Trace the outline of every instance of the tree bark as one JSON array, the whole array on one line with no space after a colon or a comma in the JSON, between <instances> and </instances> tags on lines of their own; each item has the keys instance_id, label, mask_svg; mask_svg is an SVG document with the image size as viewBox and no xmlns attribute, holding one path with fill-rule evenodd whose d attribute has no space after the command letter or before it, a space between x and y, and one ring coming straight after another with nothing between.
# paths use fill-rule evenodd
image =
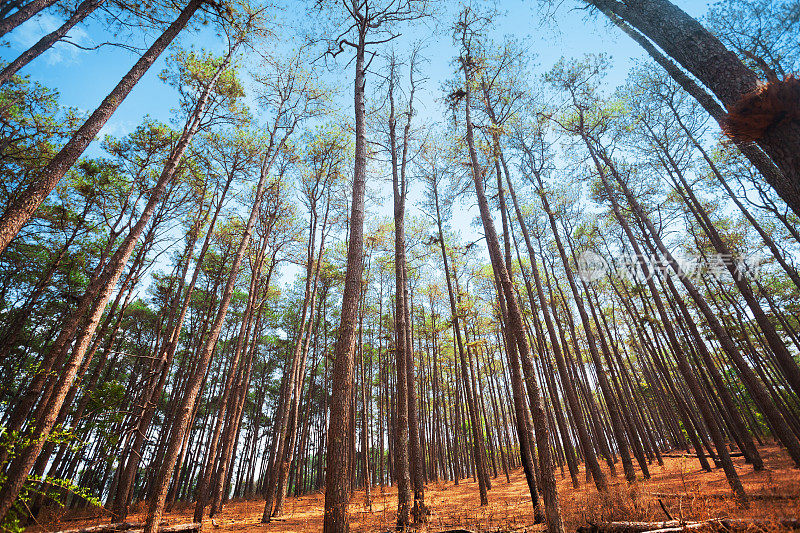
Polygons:
<instances>
[{"instance_id":1,"label":"tree bark","mask_svg":"<svg viewBox=\"0 0 800 533\"><path fill-rule=\"evenodd\" d=\"M352 395L352 379L354 367L354 350L357 337L357 318L361 287L363 266L363 230L366 181L366 152L364 91L365 87L365 38L366 29L362 28L356 50L354 95L355 113L355 160L348 242L347 261L339 331L334 353L331 394L336 400L331 403L326 462L324 533L347 533L349 529L349 500L350 494L347 429L349 424L351 404L348 400Z\"/></svg>"},{"instance_id":2,"label":"tree bark","mask_svg":"<svg viewBox=\"0 0 800 533\"><path fill-rule=\"evenodd\" d=\"M0 38L40 12L56 3L57 0L33 0L21 6L16 12L0 20Z\"/></svg>"}]
</instances>

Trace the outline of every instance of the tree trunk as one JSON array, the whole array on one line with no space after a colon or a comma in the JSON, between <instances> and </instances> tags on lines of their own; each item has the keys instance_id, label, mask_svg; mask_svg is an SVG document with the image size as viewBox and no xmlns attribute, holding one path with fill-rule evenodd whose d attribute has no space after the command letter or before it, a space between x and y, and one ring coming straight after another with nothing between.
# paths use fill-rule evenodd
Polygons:
<instances>
[{"instance_id":1,"label":"tree trunk","mask_svg":"<svg viewBox=\"0 0 800 533\"><path fill-rule=\"evenodd\" d=\"M736 366L748 390L764 415L769 421L778 438L784 445L795 463L800 467L800 443L795 436L783 416L770 399L762 383L745 360L737 346L708 303L691 280L683 272L680 266L661 240L651 220L647 216L641 206L635 199L623 181L618 180L624 194L641 224L646 229L653 243L653 247L661 253L680 280L700 310L709 326L719 341L720 345Z\"/></svg>"},{"instance_id":2,"label":"tree trunk","mask_svg":"<svg viewBox=\"0 0 800 533\"><path fill-rule=\"evenodd\" d=\"M56 3L57 0L33 0L20 7L15 13L0 20L0 36L3 36L34 16L45 9Z\"/></svg>"},{"instance_id":3,"label":"tree trunk","mask_svg":"<svg viewBox=\"0 0 800 533\"><path fill-rule=\"evenodd\" d=\"M483 180L474 143L470 98L472 60L468 57L461 57L461 63L465 77L464 95L466 135L470 158L472 176L490 257L495 272L498 278L507 303L509 316L509 328L519 349L524 370L535 430L540 467L545 513L549 533L563 533L563 528L550 448L550 433L544 407L531 363L530 349L521 312L509 272L504 264L496 231L491 216L489 205L484 191ZM532 368L526 370L526 365Z\"/></svg>"},{"instance_id":4,"label":"tree trunk","mask_svg":"<svg viewBox=\"0 0 800 533\"><path fill-rule=\"evenodd\" d=\"M610 415L612 429L619 451L626 479L629 482L633 482L636 477L630 457L628 445L620 416L612 390L604 371L597 346L594 333L592 329L570 265L562 242L559 233L554 214L551 209L545 191L541 189L540 196L544 210L547 215L550 225L564 268L581 320L587 340L592 361L595 366L599 385ZM543 186L538 175L540 189Z\"/></svg>"},{"instance_id":5,"label":"tree trunk","mask_svg":"<svg viewBox=\"0 0 800 533\"><path fill-rule=\"evenodd\" d=\"M157 484L148 508L146 533L155 533L163 512L169 486L183 441L186 434L192 413L220 334L234 290L242 260L247 250L255 222L258 217L260 204L264 196L269 170L269 164L262 167L254 201L249 218L232 264L228 280L224 289L219 309L198 358L194 373L189 376L185 393L175 411L175 417L170 429L170 435L157 479Z\"/></svg>"},{"instance_id":6,"label":"tree trunk","mask_svg":"<svg viewBox=\"0 0 800 533\"><path fill-rule=\"evenodd\" d=\"M437 187L434 183L433 190L437 221L438 237L443 259L443 266L448 292L453 326L461 371L461 380L467 388L469 398L473 397L467 371L466 358L461 333L460 318L453 287L442 225L442 218ZM467 404L472 434L473 446L473 456L476 464L482 464L481 450L483 449L482 440L474 404L470 399ZM480 476L478 480L480 499L482 507L488 505L488 495L484 476Z\"/></svg>"},{"instance_id":7,"label":"tree trunk","mask_svg":"<svg viewBox=\"0 0 800 533\"><path fill-rule=\"evenodd\" d=\"M363 266L363 232L366 171L365 106L364 100L365 78L365 31L361 31L356 53L354 101L355 105L355 159L346 269L339 334L335 347L331 394L336 400L331 405L326 462L324 533L345 533L349 531L349 513L348 509L350 493L348 454L349 443L347 438L351 404L348 400L352 395L352 380L354 365L354 348L357 336L357 318L361 287Z\"/></svg>"},{"instance_id":8,"label":"tree trunk","mask_svg":"<svg viewBox=\"0 0 800 533\"><path fill-rule=\"evenodd\" d=\"M88 315L86 327L78 335L72 355L65 366L49 401L37 410L37 422L35 430L38 438L29 446L9 465L6 481L0 491L0 522L2 522L21 489L55 422L69 389L74 381L93 334L113 290L140 236L161 200L167 186L172 180L180 162L194 135L200 127L200 118L207 104L212 88L228 64L229 55L204 89L195 107L148 200L138 220L115 253L105 266L101 275L87 289L77 310L60 335L61 342L56 344L49 357L55 359L61 357L68 348L68 342L82 317ZM187 21L191 13L186 14Z\"/></svg>"},{"instance_id":9,"label":"tree trunk","mask_svg":"<svg viewBox=\"0 0 800 533\"><path fill-rule=\"evenodd\" d=\"M395 306L394 319L395 325L396 419L394 439L395 475L398 491L397 529L405 529L409 526L412 501L412 488L410 454L409 419L409 372L406 368L409 362L406 352L410 350L406 307L407 303L405 291L405 232L404 225L405 203L405 176L401 173L396 133L396 120L394 95L395 73L391 72L389 80L389 101L390 105L389 126L389 138L391 155L395 233L394 245L395 259L394 263L395 277ZM407 139L404 138L403 154L406 153Z\"/></svg>"},{"instance_id":10,"label":"tree trunk","mask_svg":"<svg viewBox=\"0 0 800 533\"><path fill-rule=\"evenodd\" d=\"M585 0L607 14L612 13L628 23L650 39L709 89L729 111L759 88L757 75L745 66L739 58L698 22L668 0L638 0L630 2L620 2L616 0ZM783 121L774 116L774 121L756 142L782 173L764 172L764 176L777 193L796 214L800 215L800 133L800 123L791 120ZM668 69L669 74L675 77L674 71Z\"/></svg>"},{"instance_id":11,"label":"tree trunk","mask_svg":"<svg viewBox=\"0 0 800 533\"><path fill-rule=\"evenodd\" d=\"M591 473L598 491L603 492L607 490L607 482L605 474L601 469L591 443L574 384L568 372L544 293L536 260L527 226L521 212L515 192L503 159L506 180L519 224L527 247L537 293L544 317L561 382L572 416L572 421L578 434L579 441L584 453L587 468Z\"/></svg>"}]
</instances>

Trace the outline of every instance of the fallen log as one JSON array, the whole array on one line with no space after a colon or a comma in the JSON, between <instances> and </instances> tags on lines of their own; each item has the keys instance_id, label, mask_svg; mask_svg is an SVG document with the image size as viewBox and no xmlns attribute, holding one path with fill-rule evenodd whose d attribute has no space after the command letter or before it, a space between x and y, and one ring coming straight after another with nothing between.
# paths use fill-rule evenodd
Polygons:
<instances>
[{"instance_id":1,"label":"fallen log","mask_svg":"<svg viewBox=\"0 0 800 533\"><path fill-rule=\"evenodd\" d=\"M685 498L689 499L694 498L723 499L729 499L733 498L733 494L716 493L700 494L668 493L650 492L649 495L659 498ZM798 495L774 494L755 493L757 494L748 494L748 498L751 500L767 501L790 500L795 500L800 499Z\"/></svg>"},{"instance_id":2,"label":"fallen log","mask_svg":"<svg viewBox=\"0 0 800 533\"><path fill-rule=\"evenodd\" d=\"M698 530L707 528L715 531L732 532L746 531L755 528L771 531L779 528L788 529L800 529L800 520L796 519L766 520L756 519L713 519L704 521L690 522L669 521L659 522L603 522L591 523L587 526L582 526L577 529L578 533L677 533L689 530Z\"/></svg>"},{"instance_id":3,"label":"fallen log","mask_svg":"<svg viewBox=\"0 0 800 533\"><path fill-rule=\"evenodd\" d=\"M696 454L662 454L662 458L687 458L694 459L698 458ZM745 456L740 452L729 452L729 456L733 458L741 457ZM707 458L711 458L710 457L706 455Z\"/></svg>"},{"instance_id":4,"label":"fallen log","mask_svg":"<svg viewBox=\"0 0 800 533\"><path fill-rule=\"evenodd\" d=\"M143 528L145 524L142 522L121 522L117 523L104 524L82 528L57 531L53 533L101 533L121 531L127 531L136 528Z\"/></svg>"},{"instance_id":5,"label":"fallen log","mask_svg":"<svg viewBox=\"0 0 800 533\"><path fill-rule=\"evenodd\" d=\"M443 530L437 531L434 533L477 533L477 532L473 530L459 529L452 529L448 530ZM389 531L379 532L380 533L396 533L396 530L387 530ZM500 531L499 529L498 532Z\"/></svg>"},{"instance_id":6,"label":"fallen log","mask_svg":"<svg viewBox=\"0 0 800 533\"><path fill-rule=\"evenodd\" d=\"M56 531L52 533L112 533L121 531L125 531L129 533L144 533L145 522L122 522L120 523L112 523L82 528ZM185 524L167 525L163 524L158 528L159 533L184 533L199 532L201 529L201 523L183 523Z\"/></svg>"},{"instance_id":7,"label":"fallen log","mask_svg":"<svg viewBox=\"0 0 800 533\"><path fill-rule=\"evenodd\" d=\"M581 526L576 530L580 533L599 533L603 532L614 533L642 533L662 528L675 527L680 525L679 520L672 520L660 522L598 522L596 523L590 522L588 526Z\"/></svg>"},{"instance_id":8,"label":"fallen log","mask_svg":"<svg viewBox=\"0 0 800 533\"><path fill-rule=\"evenodd\" d=\"M787 519L775 521L770 520L746 519L717 519L692 523L688 523L682 526L674 528L665 528L654 530L648 533L678 533L682 531L709 528L715 531L734 532L747 531L755 528L767 531L773 531L780 528L787 529L800 529L800 520L792 519Z\"/></svg>"}]
</instances>

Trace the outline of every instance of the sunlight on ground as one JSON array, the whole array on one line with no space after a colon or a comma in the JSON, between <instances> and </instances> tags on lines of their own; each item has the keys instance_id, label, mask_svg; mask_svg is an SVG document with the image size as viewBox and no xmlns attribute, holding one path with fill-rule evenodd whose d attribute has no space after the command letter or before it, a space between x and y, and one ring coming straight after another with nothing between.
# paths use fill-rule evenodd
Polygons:
<instances>
[{"instance_id":1,"label":"sunlight on ground","mask_svg":"<svg viewBox=\"0 0 800 533\"><path fill-rule=\"evenodd\" d=\"M650 465L652 478L627 485L621 475L612 481L613 487L606 496L600 496L592 484L584 484L578 489L573 489L568 474L562 478L557 473L561 505L567 531L572 531L591 520L625 520L658 521L667 519L658 498L675 519L696 520L714 518L800 518L800 469L792 468L790 459L776 447L761 448L766 468L761 472L756 472L740 458L733 459L746 489L753 499L750 510L739 510L730 497L729 486L720 468L705 474L694 458L665 458L665 466ZM503 474L493 479L487 507L480 507L477 484L470 479L456 486L451 482L430 483L426 488L426 502L431 509L427 532L460 527L481 531L540 531L544 526L533 524L533 513L523 471L517 468L511 475L511 483L507 482ZM264 501L230 501L220 518L204 523L204 531L244 531L285 533L321 531L324 502L324 493L287 499L285 517L268 525L260 524ZM392 488L374 487L372 510L364 509L364 491L355 492L351 501L351 530L355 532L381 532L393 529L397 492ZM32 532L83 527L103 523L108 519L88 519L75 515L42 527L30 528ZM164 517L171 524L191 521L192 506L186 505ZM142 514L130 516L131 521L144 519ZM580 480L585 482L585 474L582 469Z\"/></svg>"}]
</instances>

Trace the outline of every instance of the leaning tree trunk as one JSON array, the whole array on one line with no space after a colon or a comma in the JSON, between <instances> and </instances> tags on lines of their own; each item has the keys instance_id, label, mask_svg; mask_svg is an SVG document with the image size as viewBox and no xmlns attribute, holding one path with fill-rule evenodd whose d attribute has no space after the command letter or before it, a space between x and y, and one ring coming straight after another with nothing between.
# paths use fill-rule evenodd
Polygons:
<instances>
[{"instance_id":1,"label":"leaning tree trunk","mask_svg":"<svg viewBox=\"0 0 800 533\"><path fill-rule=\"evenodd\" d=\"M667 313L660 294L651 275L650 269L634 235L622 213L605 174L605 168L609 168L613 175L617 178L616 170L611 161L600 154L599 158L587 139L586 144L590 151L598 173L611 201L614 214L622 226L625 233L634 250L664 328L680 373L684 379L710 433L723 469L729 483L740 506L746 509L749 505L748 499L743 486L731 460L726 443L716 419L707 400L703 394L694 372L689 363L680 344L671 319ZM605 167L601 164L600 157L604 159Z\"/></svg>"},{"instance_id":2,"label":"leaning tree trunk","mask_svg":"<svg viewBox=\"0 0 800 533\"><path fill-rule=\"evenodd\" d=\"M762 383L747 363L728 332L703 296L685 273L661 240L655 227L623 180L617 180L623 193L636 216L654 244L653 246L667 261L684 286L691 297L697 305L713 333L717 338L723 350L735 364L749 392L762 412L768 420L777 437L786 447L795 464L800 465L800 443L794 434L781 413L772 402Z\"/></svg>"},{"instance_id":3,"label":"leaning tree trunk","mask_svg":"<svg viewBox=\"0 0 800 533\"><path fill-rule=\"evenodd\" d=\"M738 434L739 444L747 461L752 463L755 471L764 470L763 461L736 406L729 390L723 379L719 369L713 360L705 341L702 337L682 297L677 291L670 276L665 277L666 285L672 294L672 299L678 307L694 340L701 358L716 388L717 393L731 421L732 429Z\"/></svg>"},{"instance_id":4,"label":"leaning tree trunk","mask_svg":"<svg viewBox=\"0 0 800 533\"><path fill-rule=\"evenodd\" d=\"M197 259L193 273L184 295L180 289L172 305L181 304L180 310L173 309L172 314L177 316L167 338L168 344L161 349L156 366L157 377L143 394L142 414L137 422L136 435L124 467L120 464L121 471L112 507L114 520L124 521L127 516L130 502L130 493L139 465L145 440L157 407L154 398L159 398L164 387L175 354L197 280L202 269L203 262L210 247L216 224L234 175L230 173L221 192ZM187 249L186 268L190 259L190 254Z\"/></svg>"},{"instance_id":5,"label":"leaning tree trunk","mask_svg":"<svg viewBox=\"0 0 800 533\"><path fill-rule=\"evenodd\" d=\"M234 290L242 260L247 250L254 226L260 212L259 208L265 192L270 165L265 165L262 169L250 215L233 261L228 280L224 289L219 309L198 358L194 373L189 377L184 395L175 411L175 418L169 429L170 435L157 479L157 483L148 510L145 533L156 533L160 523L170 482L191 417L196 402L223 325Z\"/></svg>"},{"instance_id":6,"label":"leaning tree trunk","mask_svg":"<svg viewBox=\"0 0 800 533\"><path fill-rule=\"evenodd\" d=\"M67 171L71 168L93 140L97 134L139 81L161 54L187 24L205 0L191 0L177 18L156 40L59 152L43 170L39 178L32 183L11 202L0 218L0 254L2 253ZM0 35L2 35L2 23L0 23Z\"/></svg>"},{"instance_id":7,"label":"leaning tree trunk","mask_svg":"<svg viewBox=\"0 0 800 533\"><path fill-rule=\"evenodd\" d=\"M800 369L777 330L760 305L746 277L746 273L742 265L727 259L724 263L757 323L781 370L795 394L800 396ZM714 249L725 258L733 258L733 253L711 221L707 213L691 190L680 169L674 161L670 161L673 167L673 173L681 183L682 187L676 187L685 199L686 203L690 210L694 214L710 241Z\"/></svg>"},{"instance_id":8,"label":"leaning tree trunk","mask_svg":"<svg viewBox=\"0 0 800 533\"><path fill-rule=\"evenodd\" d=\"M75 338L73 352L63 369L49 400L37 409L35 431L37 438L19 454L9 466L6 480L0 492L0 524L5 517L22 488L33 465L55 423L66 396L76 377L93 334L103 314L107 302L133 251L138 240L163 197L167 186L172 180L188 146L199 127L213 87L228 64L227 59L217 70L202 92L191 115L154 188L138 220L115 253L104 267L102 273L87 289L75 313L60 335L61 341L48 357L55 361L64 355L82 317L87 316L87 325Z\"/></svg>"},{"instance_id":9,"label":"leaning tree trunk","mask_svg":"<svg viewBox=\"0 0 800 533\"><path fill-rule=\"evenodd\" d=\"M218 458L219 443L226 420L226 414L229 418L231 411L228 407L229 399L240 374L239 361L246 347L255 305L257 276L254 268L249 286L247 303L240 324L233 355L231 359L219 403L216 420L210 441L208 445L205 463L195 489L196 501L193 522L202 522L205 508L207 504L212 475ZM258 252L255 264L260 266L267 240L264 239Z\"/></svg>"},{"instance_id":10,"label":"leaning tree trunk","mask_svg":"<svg viewBox=\"0 0 800 533\"><path fill-rule=\"evenodd\" d=\"M572 414L572 420L575 427L584 456L587 468L590 471L598 491L603 492L607 490L607 482L605 474L601 469L592 445L574 384L567 368L544 293L540 275L527 226L523 216L504 160L503 161L506 180L515 210L516 215L527 247L538 298L541 305L546 327L551 340L557 368L569 407Z\"/></svg>"},{"instance_id":11,"label":"leaning tree trunk","mask_svg":"<svg viewBox=\"0 0 800 533\"><path fill-rule=\"evenodd\" d=\"M616 440L626 479L630 483L636 479L622 422L613 392L603 369L594 333L592 328L576 283L561 239L558 230L555 217L550 207L545 191L541 189L540 197L544 210L548 218L555 242L566 273L567 280L573 295L587 339L590 355L596 370L599 385L609 413L613 433ZM543 184L538 174L540 188Z\"/></svg>"},{"instance_id":12,"label":"leaning tree trunk","mask_svg":"<svg viewBox=\"0 0 800 533\"><path fill-rule=\"evenodd\" d=\"M18 9L15 13L0 20L0 37L11 31L40 12L56 3L57 0L33 0Z\"/></svg>"},{"instance_id":13,"label":"leaning tree trunk","mask_svg":"<svg viewBox=\"0 0 800 533\"><path fill-rule=\"evenodd\" d=\"M772 91L769 87L761 91L765 102L760 101L758 77L739 58L698 22L668 0L639 0L624 2L616 0L585 0L613 19L614 14L644 35L702 83L722 102L729 114L723 122L733 139L742 143L755 142L779 169L781 173L763 172L765 179L796 214L800 215L800 122L795 118L785 121L786 108L796 104L789 101L769 101L781 98L780 84L793 82L770 82L778 86ZM733 130L730 120L732 115L745 122L758 123L757 129L744 135ZM672 69L666 69L678 82L682 82ZM760 113L764 116L750 115L745 110L748 106L750 113ZM770 104L776 104L775 109L770 109Z\"/></svg>"},{"instance_id":14,"label":"leaning tree trunk","mask_svg":"<svg viewBox=\"0 0 800 533\"><path fill-rule=\"evenodd\" d=\"M522 264L517 243L509 224L510 215L507 206L500 167L499 140L496 135L494 141L496 153L495 158L495 166L497 181L499 205L504 236L504 244L506 265L512 265L511 242L513 238L521 272L530 304L532 313L537 342L536 348L545 360L540 360L542 370L540 376L544 382L551 399L551 410L555 410L555 424L558 429L558 439L554 435L554 440L561 443L561 456L567 462L573 488L579 488L578 470L575 450L568 434L567 423L562 409L558 402L556 388L551 372L545 368L547 357L545 353L547 349L541 322L539 319L530 279ZM550 417L549 424L553 425L552 413L548 413ZM563 477L563 461L560 466ZM558 349L557 344L553 349Z\"/></svg>"}]
</instances>

